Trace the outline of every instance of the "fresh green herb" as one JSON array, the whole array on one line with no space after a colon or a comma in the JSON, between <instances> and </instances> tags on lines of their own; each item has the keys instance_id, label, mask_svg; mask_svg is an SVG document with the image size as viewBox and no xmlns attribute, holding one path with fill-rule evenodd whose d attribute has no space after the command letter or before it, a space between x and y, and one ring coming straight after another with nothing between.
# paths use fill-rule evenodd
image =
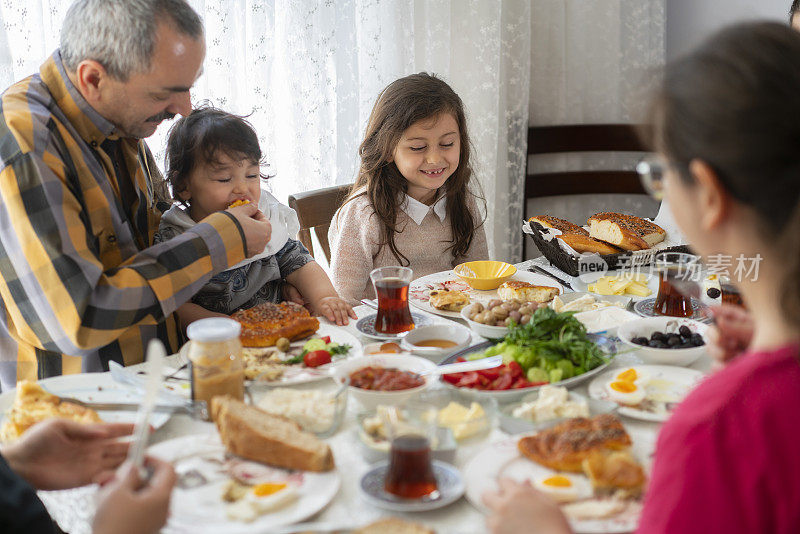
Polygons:
<instances>
[{"instance_id":1,"label":"fresh green herb","mask_svg":"<svg viewBox=\"0 0 800 534\"><path fill-rule=\"evenodd\" d=\"M529 380L540 382L548 381L555 382L576 376L604 364L607 360L602 350L588 338L585 328L574 316L574 312L558 313L547 307L537 309L528 324L522 325L512 325L504 340L490 347L479 356L486 357L502 355L505 363L516 360L527 374Z\"/></svg>"},{"instance_id":2,"label":"fresh green herb","mask_svg":"<svg viewBox=\"0 0 800 534\"><path fill-rule=\"evenodd\" d=\"M335 343L331 343L326 350L330 351L331 356L342 355L346 355L352 348L352 346L345 344L340 345Z\"/></svg>"},{"instance_id":3,"label":"fresh green herb","mask_svg":"<svg viewBox=\"0 0 800 534\"><path fill-rule=\"evenodd\" d=\"M304 363L303 362L303 360L304 356L309 352L305 350L303 350L300 354L292 358L285 360L284 361L285 364L290 364L288 365Z\"/></svg>"}]
</instances>

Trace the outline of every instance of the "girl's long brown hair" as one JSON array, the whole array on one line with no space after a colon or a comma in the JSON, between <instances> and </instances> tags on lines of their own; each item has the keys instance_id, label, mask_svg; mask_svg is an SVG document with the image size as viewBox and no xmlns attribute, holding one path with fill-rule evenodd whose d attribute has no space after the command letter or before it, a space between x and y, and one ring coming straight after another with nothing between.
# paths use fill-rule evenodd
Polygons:
<instances>
[{"instance_id":1,"label":"girl's long brown hair","mask_svg":"<svg viewBox=\"0 0 800 534\"><path fill-rule=\"evenodd\" d=\"M485 203L480 193L471 190L478 185L471 184L470 144L462 101L447 83L431 74L419 73L396 80L381 92L370 115L364 139L359 148L361 162L358 175L347 201L363 195L367 196L381 224L381 248L387 245L402 266L410 263L397 247L395 241L397 214L409 183L390 159L404 131L417 122L433 119L443 114L451 114L457 123L460 136L460 157L458 167L442 187L446 196L446 209L452 231L452 240L446 249L452 252L454 266L467 254L476 232L484 222L469 208L470 200L478 199Z\"/></svg>"}]
</instances>

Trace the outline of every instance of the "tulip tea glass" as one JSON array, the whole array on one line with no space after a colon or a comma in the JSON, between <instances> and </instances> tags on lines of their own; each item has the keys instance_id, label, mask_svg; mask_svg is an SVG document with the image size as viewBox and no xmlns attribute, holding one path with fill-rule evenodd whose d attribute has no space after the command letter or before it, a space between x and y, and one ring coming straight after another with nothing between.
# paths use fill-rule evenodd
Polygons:
<instances>
[{"instance_id":1,"label":"tulip tea glass","mask_svg":"<svg viewBox=\"0 0 800 534\"><path fill-rule=\"evenodd\" d=\"M374 328L379 334L399 334L412 330L415 326L410 312L408 299L409 293L409 285L412 279L413 270L406 267L382 267L374 270L369 274L374 286L378 302L378 310Z\"/></svg>"},{"instance_id":2,"label":"tulip tea glass","mask_svg":"<svg viewBox=\"0 0 800 534\"><path fill-rule=\"evenodd\" d=\"M656 255L655 266L659 276L659 288L653 310L655 314L674 317L691 317L694 313L691 301L692 296L699 296L701 275L701 267L698 256L690 254L677 252L664 252Z\"/></svg>"},{"instance_id":3,"label":"tulip tea glass","mask_svg":"<svg viewBox=\"0 0 800 534\"><path fill-rule=\"evenodd\" d=\"M417 499L434 500L440 496L437 481L434 474L431 456L431 448L436 428L434 422L413 424L401 419L396 408L392 407L381 414L390 443L390 457L389 466L384 483L384 491L402 499Z\"/></svg>"}]
</instances>

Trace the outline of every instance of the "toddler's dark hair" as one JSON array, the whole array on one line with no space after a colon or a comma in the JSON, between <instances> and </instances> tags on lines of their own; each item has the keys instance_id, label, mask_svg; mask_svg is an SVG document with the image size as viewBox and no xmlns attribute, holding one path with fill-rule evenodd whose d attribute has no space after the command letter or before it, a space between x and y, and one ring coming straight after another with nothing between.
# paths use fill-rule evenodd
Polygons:
<instances>
[{"instance_id":1,"label":"toddler's dark hair","mask_svg":"<svg viewBox=\"0 0 800 534\"><path fill-rule=\"evenodd\" d=\"M243 117L223 111L208 105L203 105L195 110L189 115L178 120L170 129L167 142L167 151L165 159L166 179L171 186L173 199L181 203L186 204L178 195L186 189L191 172L198 166L217 163L220 154L225 154L235 160L247 159L255 164L262 164L262 153L255 130ZM267 179L262 173L261 178Z\"/></svg>"}]
</instances>

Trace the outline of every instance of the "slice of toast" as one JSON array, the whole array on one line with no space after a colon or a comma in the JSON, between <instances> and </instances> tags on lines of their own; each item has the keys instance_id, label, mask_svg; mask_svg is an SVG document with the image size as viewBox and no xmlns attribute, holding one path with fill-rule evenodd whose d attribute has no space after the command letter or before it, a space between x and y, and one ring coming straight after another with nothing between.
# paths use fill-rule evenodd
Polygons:
<instances>
[{"instance_id":1,"label":"slice of toast","mask_svg":"<svg viewBox=\"0 0 800 534\"><path fill-rule=\"evenodd\" d=\"M223 443L229 452L247 459L283 468L319 472L328 471L334 469L334 461L330 447L314 435L305 431L296 423L287 418L271 414L226 395L214 397L211 404L211 412Z\"/></svg>"},{"instance_id":2,"label":"slice of toast","mask_svg":"<svg viewBox=\"0 0 800 534\"><path fill-rule=\"evenodd\" d=\"M587 221L590 227L589 235L594 238L630 251L647 249L664 240L667 233L659 226L645 219L639 217L612 212L602 212L591 216Z\"/></svg>"}]
</instances>

